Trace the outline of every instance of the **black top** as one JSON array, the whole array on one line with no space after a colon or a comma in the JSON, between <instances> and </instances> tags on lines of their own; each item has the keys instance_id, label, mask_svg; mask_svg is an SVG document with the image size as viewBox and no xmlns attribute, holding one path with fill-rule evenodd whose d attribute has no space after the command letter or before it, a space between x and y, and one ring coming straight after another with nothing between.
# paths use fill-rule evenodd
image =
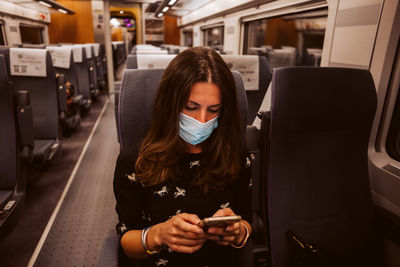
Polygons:
<instances>
[{"instance_id":1,"label":"black top","mask_svg":"<svg viewBox=\"0 0 400 267\"><path fill-rule=\"evenodd\" d=\"M199 186L193 186L192 182L199 168L201 154L186 154L179 162L179 166L181 175L178 179L150 187L145 187L135 181L135 172L134 167L137 157L137 149L126 149L120 153L117 161L114 180L114 191L117 202L116 207L119 220L117 230L121 236L128 230L137 230L166 221L173 216L180 213L187 213L196 214L200 219L212 216L218 209L229 207L238 215L248 222L252 222L251 196L250 161L248 157L243 157L243 162L240 172L240 176L225 189L217 192L213 191L203 195ZM200 250L192 254L176 253L165 247L160 253L143 260L138 260L139 266L235 266L239 263L236 256L239 249L228 246L221 246L212 241L207 241Z\"/></svg>"}]
</instances>

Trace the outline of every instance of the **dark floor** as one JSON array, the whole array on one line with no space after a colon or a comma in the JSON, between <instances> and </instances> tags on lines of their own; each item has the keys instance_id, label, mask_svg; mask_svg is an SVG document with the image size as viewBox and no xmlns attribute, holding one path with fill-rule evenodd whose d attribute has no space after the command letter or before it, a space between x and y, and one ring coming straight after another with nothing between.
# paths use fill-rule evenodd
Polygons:
<instances>
[{"instance_id":1,"label":"dark floor","mask_svg":"<svg viewBox=\"0 0 400 267\"><path fill-rule=\"evenodd\" d=\"M0 266L26 266L30 259L53 211L64 189L66 183L76 163L108 96L102 94L97 102L93 103L90 113L82 119L81 128L71 136L62 140L62 147L59 155L46 170L33 168L29 170L27 187L26 202L23 215L17 226L4 240L0 241Z\"/></svg>"}]
</instances>

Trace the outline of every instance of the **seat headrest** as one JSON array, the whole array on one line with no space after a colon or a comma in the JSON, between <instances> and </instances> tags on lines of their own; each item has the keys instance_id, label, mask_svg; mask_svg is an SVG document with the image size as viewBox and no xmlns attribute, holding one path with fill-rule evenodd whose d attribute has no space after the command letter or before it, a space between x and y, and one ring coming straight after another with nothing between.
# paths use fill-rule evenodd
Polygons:
<instances>
[{"instance_id":1,"label":"seat headrest","mask_svg":"<svg viewBox=\"0 0 400 267\"><path fill-rule=\"evenodd\" d=\"M246 92L247 91L255 91L259 90L259 60L258 56L254 55L221 55L221 56L230 69L238 71L242 76Z\"/></svg>"},{"instance_id":2,"label":"seat headrest","mask_svg":"<svg viewBox=\"0 0 400 267\"><path fill-rule=\"evenodd\" d=\"M99 56L100 44L98 43L89 43L93 48L94 56L97 57Z\"/></svg>"},{"instance_id":3,"label":"seat headrest","mask_svg":"<svg viewBox=\"0 0 400 267\"><path fill-rule=\"evenodd\" d=\"M81 45L85 48L86 54L86 58L92 58L92 45L90 44L83 44Z\"/></svg>"},{"instance_id":4,"label":"seat headrest","mask_svg":"<svg viewBox=\"0 0 400 267\"><path fill-rule=\"evenodd\" d=\"M168 54L158 55L151 54L147 55L143 54L138 54L137 57L137 68L140 69L164 68L166 68L171 61L176 55L166 55Z\"/></svg>"},{"instance_id":5,"label":"seat headrest","mask_svg":"<svg viewBox=\"0 0 400 267\"><path fill-rule=\"evenodd\" d=\"M11 75L18 76L46 77L47 73L46 72L46 49L17 48L10 48L10 71Z\"/></svg>"},{"instance_id":6,"label":"seat headrest","mask_svg":"<svg viewBox=\"0 0 400 267\"><path fill-rule=\"evenodd\" d=\"M82 52L83 47L79 45L62 45L62 47L70 47L72 49L73 57L75 63L82 63L83 61L83 50Z\"/></svg>"},{"instance_id":7,"label":"seat headrest","mask_svg":"<svg viewBox=\"0 0 400 267\"><path fill-rule=\"evenodd\" d=\"M70 47L63 47L49 46L46 48L50 53L52 59L53 65L53 66L57 68L69 69L70 68L72 48Z\"/></svg>"}]
</instances>

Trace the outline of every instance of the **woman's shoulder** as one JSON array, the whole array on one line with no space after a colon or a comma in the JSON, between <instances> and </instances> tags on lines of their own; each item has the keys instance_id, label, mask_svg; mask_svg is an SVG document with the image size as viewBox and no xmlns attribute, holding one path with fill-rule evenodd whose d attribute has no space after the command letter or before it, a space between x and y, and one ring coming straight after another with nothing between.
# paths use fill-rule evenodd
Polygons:
<instances>
[{"instance_id":1,"label":"woman's shoulder","mask_svg":"<svg viewBox=\"0 0 400 267\"><path fill-rule=\"evenodd\" d=\"M139 146L137 145L133 145L135 146L130 146L126 147L121 150L117 160L117 166L134 166L136 162L139 152Z\"/></svg>"}]
</instances>

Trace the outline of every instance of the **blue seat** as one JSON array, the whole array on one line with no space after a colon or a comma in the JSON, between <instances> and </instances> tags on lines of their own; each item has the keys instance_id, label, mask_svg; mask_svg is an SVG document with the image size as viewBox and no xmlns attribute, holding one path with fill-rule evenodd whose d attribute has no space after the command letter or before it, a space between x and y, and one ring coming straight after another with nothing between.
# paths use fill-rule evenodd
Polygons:
<instances>
[{"instance_id":1,"label":"blue seat","mask_svg":"<svg viewBox=\"0 0 400 267\"><path fill-rule=\"evenodd\" d=\"M27 95L27 91L20 93L26 97L25 104L19 103L22 106L17 107L14 100L15 94L9 86L5 62L3 55L0 55L0 148L1 151L0 156L0 240L6 236L16 225L21 216L25 195L26 173L26 166L32 151L33 143L33 135L28 133L32 131L33 126L32 121L32 110ZM18 129L25 132L18 132Z\"/></svg>"},{"instance_id":2,"label":"blue seat","mask_svg":"<svg viewBox=\"0 0 400 267\"><path fill-rule=\"evenodd\" d=\"M59 150L61 147L61 143L59 140L59 120L58 99L56 81L56 74L53 67L50 54L44 50L30 49L11 48L12 49L17 49L14 51L23 51L22 54L31 53L38 53L34 51L44 51L45 55L45 64L46 77L24 76L12 75L10 68L10 49L8 48L1 48L0 53L5 57L6 66L13 88L16 92L21 91L28 91L29 93L33 111L34 137L33 162L38 165L44 165L48 163Z\"/></svg>"},{"instance_id":3,"label":"blue seat","mask_svg":"<svg viewBox=\"0 0 400 267\"><path fill-rule=\"evenodd\" d=\"M370 258L374 254L373 229L373 211L368 170L368 142L377 104L376 92L371 74L366 70L338 68L300 67L276 68L272 80L272 99L268 143L268 192L270 244L273 267L289 267L296 254L305 252L294 239L295 238L318 249L321 253L314 254L313 259L323 259L330 266L376 266Z\"/></svg>"}]
</instances>

